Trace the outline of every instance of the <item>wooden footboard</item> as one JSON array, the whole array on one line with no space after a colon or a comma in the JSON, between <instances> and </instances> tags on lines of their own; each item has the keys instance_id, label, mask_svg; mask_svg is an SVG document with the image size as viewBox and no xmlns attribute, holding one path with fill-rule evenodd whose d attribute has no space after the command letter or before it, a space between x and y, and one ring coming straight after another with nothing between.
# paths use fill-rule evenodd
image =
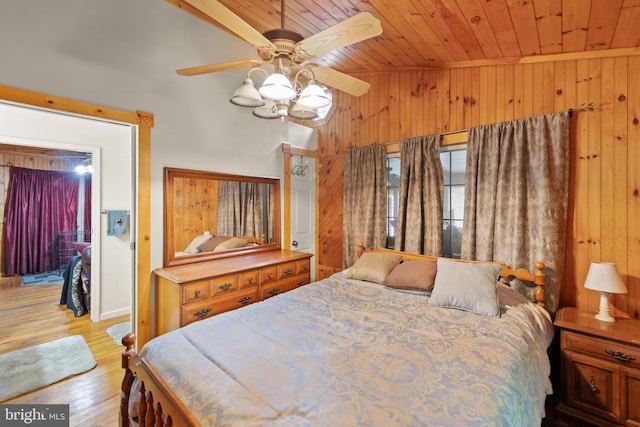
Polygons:
<instances>
[{"instance_id":1,"label":"wooden footboard","mask_svg":"<svg viewBox=\"0 0 640 427\"><path fill-rule=\"evenodd\" d=\"M120 412L120 426L125 427L133 426L146 427L167 427L171 426L188 427L196 427L201 425L178 399L166 384L135 350L135 337L134 333L129 333L122 340L122 344L127 348L122 353L122 367L125 371L121 387Z\"/></svg>"}]
</instances>

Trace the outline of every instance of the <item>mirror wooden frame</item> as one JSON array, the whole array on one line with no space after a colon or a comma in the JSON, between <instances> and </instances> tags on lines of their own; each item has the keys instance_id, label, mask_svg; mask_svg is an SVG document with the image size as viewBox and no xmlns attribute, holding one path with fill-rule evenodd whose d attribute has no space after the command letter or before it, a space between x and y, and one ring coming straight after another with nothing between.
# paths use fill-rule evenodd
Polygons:
<instances>
[{"instance_id":1,"label":"mirror wooden frame","mask_svg":"<svg viewBox=\"0 0 640 427\"><path fill-rule=\"evenodd\" d=\"M280 178L274 178L247 176L195 170L165 167L164 172L164 267L193 263L277 249L281 248L280 187ZM273 229L274 242L260 245L222 251L202 253L177 257L175 255L175 241L174 194L175 189L174 184L175 178L210 180L237 181L270 184L273 189L273 216L274 220Z\"/></svg>"}]
</instances>

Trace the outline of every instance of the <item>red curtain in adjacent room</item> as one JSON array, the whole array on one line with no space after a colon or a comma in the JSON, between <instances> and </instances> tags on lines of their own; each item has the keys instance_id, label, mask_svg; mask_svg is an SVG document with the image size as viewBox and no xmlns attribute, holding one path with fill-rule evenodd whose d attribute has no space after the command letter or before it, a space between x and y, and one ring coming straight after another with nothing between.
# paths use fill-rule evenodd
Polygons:
<instances>
[{"instance_id":1,"label":"red curtain in adjacent room","mask_svg":"<svg viewBox=\"0 0 640 427\"><path fill-rule=\"evenodd\" d=\"M80 176L73 172L48 171L11 167L6 209L6 222L4 244L4 271L6 275L25 274L46 271L50 268L49 255L51 242L61 231L77 230L78 199ZM92 210L88 209L89 216Z\"/></svg>"}]
</instances>

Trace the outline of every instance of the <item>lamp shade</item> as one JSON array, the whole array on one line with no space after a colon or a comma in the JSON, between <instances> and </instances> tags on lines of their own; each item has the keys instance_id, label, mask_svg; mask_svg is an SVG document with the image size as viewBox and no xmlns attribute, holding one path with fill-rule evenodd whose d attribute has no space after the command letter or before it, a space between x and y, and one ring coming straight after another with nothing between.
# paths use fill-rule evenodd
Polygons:
<instances>
[{"instance_id":1,"label":"lamp shade","mask_svg":"<svg viewBox=\"0 0 640 427\"><path fill-rule=\"evenodd\" d=\"M276 119L280 117L278 114L276 106L274 100L266 100L265 105L254 109L253 111L253 115L260 118L265 119Z\"/></svg>"},{"instance_id":2,"label":"lamp shade","mask_svg":"<svg viewBox=\"0 0 640 427\"><path fill-rule=\"evenodd\" d=\"M250 78L246 78L241 87L236 90L230 100L230 102L236 105L248 107L259 107L265 104L258 91L255 87L253 82Z\"/></svg>"},{"instance_id":3,"label":"lamp shade","mask_svg":"<svg viewBox=\"0 0 640 427\"><path fill-rule=\"evenodd\" d=\"M299 104L306 107L319 108L329 105L331 101L323 89L312 81L311 81L309 85L303 90L297 102Z\"/></svg>"},{"instance_id":4,"label":"lamp shade","mask_svg":"<svg viewBox=\"0 0 640 427\"><path fill-rule=\"evenodd\" d=\"M609 293L627 293L626 287L614 263L602 262L592 262L590 266L584 286L587 289Z\"/></svg>"},{"instance_id":5,"label":"lamp shade","mask_svg":"<svg viewBox=\"0 0 640 427\"><path fill-rule=\"evenodd\" d=\"M266 98L277 101L287 101L292 99L296 96L296 92L293 88L291 83L283 74L275 73L267 77L259 90L260 95Z\"/></svg>"}]
</instances>

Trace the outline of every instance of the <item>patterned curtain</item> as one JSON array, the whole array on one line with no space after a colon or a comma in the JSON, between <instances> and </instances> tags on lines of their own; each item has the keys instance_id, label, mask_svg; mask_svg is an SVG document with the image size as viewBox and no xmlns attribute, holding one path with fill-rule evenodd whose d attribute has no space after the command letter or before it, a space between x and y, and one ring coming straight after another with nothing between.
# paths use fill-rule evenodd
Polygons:
<instances>
[{"instance_id":1,"label":"patterned curtain","mask_svg":"<svg viewBox=\"0 0 640 427\"><path fill-rule=\"evenodd\" d=\"M399 250L436 256L440 256L442 251L444 182L442 166L440 159L439 147L440 135L423 136L399 142L401 166L400 188L397 225L394 249Z\"/></svg>"},{"instance_id":2,"label":"patterned curtain","mask_svg":"<svg viewBox=\"0 0 640 427\"><path fill-rule=\"evenodd\" d=\"M240 219L241 227L240 236L245 236L260 237L264 232L263 228L264 194L264 184L258 183L242 182L242 214Z\"/></svg>"},{"instance_id":3,"label":"patterned curtain","mask_svg":"<svg viewBox=\"0 0 640 427\"><path fill-rule=\"evenodd\" d=\"M241 183L234 181L218 181L218 195L216 221L216 227L215 234L221 236L237 236L240 229L241 207Z\"/></svg>"},{"instance_id":4,"label":"patterned curtain","mask_svg":"<svg viewBox=\"0 0 640 427\"><path fill-rule=\"evenodd\" d=\"M462 259L490 260L503 262L513 267L530 269L534 262L543 261L546 266L546 308L553 313L557 309L558 303L560 280L563 275L566 241L569 169L569 112L563 112L470 129L467 150L464 227L462 238ZM535 288L516 283L520 291L534 299Z\"/></svg>"},{"instance_id":5,"label":"patterned curtain","mask_svg":"<svg viewBox=\"0 0 640 427\"><path fill-rule=\"evenodd\" d=\"M372 248L384 246L386 241L386 226L387 196L386 192L387 178L385 149L383 145L374 145L347 150L344 172L344 201L343 224L343 264L345 268L353 265L357 258L357 242L363 242L368 247Z\"/></svg>"}]
</instances>

